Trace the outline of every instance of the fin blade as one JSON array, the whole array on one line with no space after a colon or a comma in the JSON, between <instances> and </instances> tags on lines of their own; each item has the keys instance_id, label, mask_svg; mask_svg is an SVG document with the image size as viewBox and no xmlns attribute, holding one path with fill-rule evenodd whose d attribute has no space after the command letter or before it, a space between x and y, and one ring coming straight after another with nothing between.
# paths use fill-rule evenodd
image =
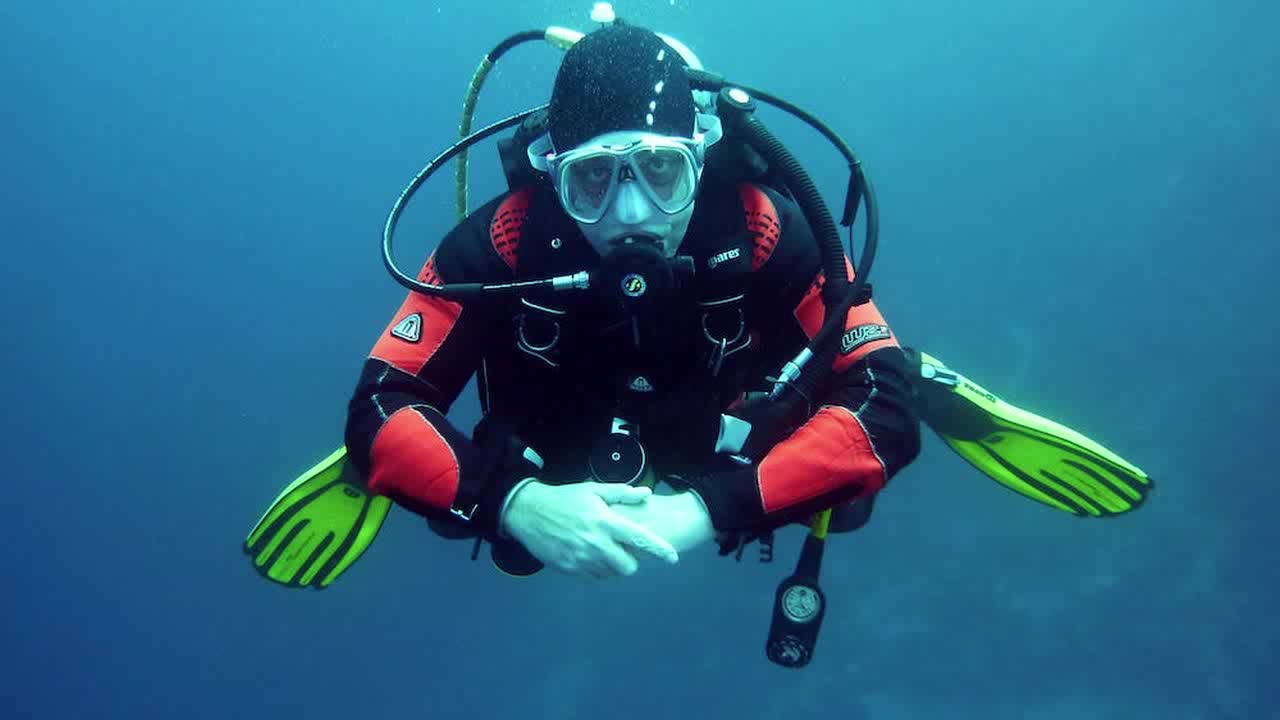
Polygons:
<instances>
[{"instance_id":1,"label":"fin blade","mask_svg":"<svg viewBox=\"0 0 1280 720\"><path fill-rule=\"evenodd\" d=\"M998 453L993 453L990 447L977 442L956 441L941 435L940 436L953 450L976 469L1010 490L1045 505L1076 516L1097 515L1097 510L1091 512L1090 505L1070 492L1051 483L1043 483L1022 473Z\"/></svg>"},{"instance_id":2,"label":"fin blade","mask_svg":"<svg viewBox=\"0 0 1280 720\"><path fill-rule=\"evenodd\" d=\"M290 511L293 507L299 494L306 494L341 476L345 465L346 447L340 447L287 485L270 505L251 530L245 541L246 547L258 544L262 537L283 514Z\"/></svg>"},{"instance_id":3,"label":"fin blade","mask_svg":"<svg viewBox=\"0 0 1280 720\"><path fill-rule=\"evenodd\" d=\"M307 556L305 562L300 563L293 575L292 584L299 586L308 586L333 555L339 551L339 547L335 540L337 536L334 532L327 532L324 537Z\"/></svg>"},{"instance_id":4,"label":"fin blade","mask_svg":"<svg viewBox=\"0 0 1280 720\"><path fill-rule=\"evenodd\" d=\"M324 588L354 563L375 538L393 503L387 498L374 495L350 481L345 448L340 448L286 486L246 538L243 550L253 558L255 569L266 578L286 586Z\"/></svg>"},{"instance_id":5,"label":"fin blade","mask_svg":"<svg viewBox=\"0 0 1280 720\"><path fill-rule=\"evenodd\" d=\"M320 588L326 587L360 558L376 537L392 505L390 498L370 494L365 519L358 526L351 546L331 569L324 573L316 586Z\"/></svg>"},{"instance_id":6,"label":"fin blade","mask_svg":"<svg viewBox=\"0 0 1280 720\"><path fill-rule=\"evenodd\" d=\"M1126 462L1101 446L1068 429L1068 433L1052 434L1036 428L1019 427L1009 429L1010 433L1028 438L1033 456L1019 461L1030 467L1036 467L1040 476L1062 484L1069 484L1076 493L1087 498L1101 507L1103 516L1129 512L1142 503L1153 486L1149 477L1138 468ZM1089 442L1075 442L1076 436Z\"/></svg>"},{"instance_id":7,"label":"fin blade","mask_svg":"<svg viewBox=\"0 0 1280 720\"><path fill-rule=\"evenodd\" d=\"M291 585L301 562L300 556L317 542L317 532L305 518L288 524L287 529L272 535L255 562L260 574L280 584Z\"/></svg>"},{"instance_id":8,"label":"fin blade","mask_svg":"<svg viewBox=\"0 0 1280 720\"><path fill-rule=\"evenodd\" d=\"M912 379L925 402L921 409L921 418L958 454L977 469L1008 488L1038 502L1078 516L1107 517L1126 513L1140 506L1154 486L1148 475L1104 446L1066 426L1006 402L968 378L947 368L941 361L925 352L907 351L923 369Z\"/></svg>"}]
</instances>

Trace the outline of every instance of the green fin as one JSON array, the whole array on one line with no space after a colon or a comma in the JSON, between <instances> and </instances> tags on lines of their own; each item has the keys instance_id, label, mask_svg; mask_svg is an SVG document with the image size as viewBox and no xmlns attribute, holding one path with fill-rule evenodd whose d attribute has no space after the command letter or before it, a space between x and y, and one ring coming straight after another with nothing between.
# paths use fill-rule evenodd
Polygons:
<instances>
[{"instance_id":1,"label":"green fin","mask_svg":"<svg viewBox=\"0 0 1280 720\"><path fill-rule=\"evenodd\" d=\"M983 473L1024 496L1074 515L1101 517L1125 513L1139 506L1154 486L1147 474L1096 442L1067 427L1007 403L927 353L906 349L921 418L958 454Z\"/></svg>"},{"instance_id":2,"label":"green fin","mask_svg":"<svg viewBox=\"0 0 1280 720\"><path fill-rule=\"evenodd\" d=\"M259 573L269 579L288 586L324 588L356 561L375 538L391 506L389 498L370 493L360 485L347 459L346 450L343 446L288 485L253 528L243 546Z\"/></svg>"}]
</instances>

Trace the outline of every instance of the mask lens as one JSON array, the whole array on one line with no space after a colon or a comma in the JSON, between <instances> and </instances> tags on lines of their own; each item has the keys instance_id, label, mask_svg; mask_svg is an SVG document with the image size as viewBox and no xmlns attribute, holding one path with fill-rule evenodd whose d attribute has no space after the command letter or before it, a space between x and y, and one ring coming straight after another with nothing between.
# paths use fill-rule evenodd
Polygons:
<instances>
[{"instance_id":1,"label":"mask lens","mask_svg":"<svg viewBox=\"0 0 1280 720\"><path fill-rule=\"evenodd\" d=\"M665 211L669 213L676 212L684 208L692 197L696 186L696 171L688 154L672 148L652 147L645 147L636 151L632 156L631 161L639 176L648 187L655 202Z\"/></svg>"},{"instance_id":2,"label":"mask lens","mask_svg":"<svg viewBox=\"0 0 1280 720\"><path fill-rule=\"evenodd\" d=\"M603 213L616 178L618 161L614 156L601 154L575 159L564 166L561 194L566 208L573 216L588 220L598 219Z\"/></svg>"}]
</instances>

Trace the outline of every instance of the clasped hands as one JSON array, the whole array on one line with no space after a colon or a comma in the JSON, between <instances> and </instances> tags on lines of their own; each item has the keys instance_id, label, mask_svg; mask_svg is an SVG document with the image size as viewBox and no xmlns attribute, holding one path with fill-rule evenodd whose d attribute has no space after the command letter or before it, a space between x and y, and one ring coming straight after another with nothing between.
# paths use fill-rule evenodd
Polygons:
<instances>
[{"instance_id":1,"label":"clasped hands","mask_svg":"<svg viewBox=\"0 0 1280 720\"><path fill-rule=\"evenodd\" d=\"M654 494L649 488L590 481L561 485L551 485L527 479L508 496L501 520L502 531L519 542L535 557L546 565L569 574L602 578L634 574L639 568L639 556L650 555L672 564L679 562L679 553L711 539L715 534L703 501L693 492L684 492L668 495Z\"/></svg>"}]
</instances>

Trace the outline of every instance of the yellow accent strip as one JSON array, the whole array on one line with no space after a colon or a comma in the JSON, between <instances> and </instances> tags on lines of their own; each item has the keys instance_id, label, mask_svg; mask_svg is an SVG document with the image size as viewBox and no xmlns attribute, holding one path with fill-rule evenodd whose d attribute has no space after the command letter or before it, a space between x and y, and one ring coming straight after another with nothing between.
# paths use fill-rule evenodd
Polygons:
<instances>
[{"instance_id":1,"label":"yellow accent strip","mask_svg":"<svg viewBox=\"0 0 1280 720\"><path fill-rule=\"evenodd\" d=\"M814 515L810 523L811 530L810 531L813 536L820 540L824 540L827 538L832 510L828 508Z\"/></svg>"}]
</instances>

